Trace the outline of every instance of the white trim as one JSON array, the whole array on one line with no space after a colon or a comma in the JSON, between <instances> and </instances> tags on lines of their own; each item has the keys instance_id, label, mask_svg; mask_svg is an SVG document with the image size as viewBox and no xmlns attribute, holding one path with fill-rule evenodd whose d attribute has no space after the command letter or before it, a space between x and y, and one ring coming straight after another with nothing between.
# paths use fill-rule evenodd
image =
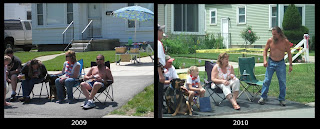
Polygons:
<instances>
[{"instance_id":1,"label":"white trim","mask_svg":"<svg viewBox=\"0 0 320 129\"><path fill-rule=\"evenodd\" d=\"M209 25L217 25L217 16L218 12L217 14L217 8L210 8L209 11ZM215 12L215 23L212 23L212 12Z\"/></svg>"},{"instance_id":2,"label":"white trim","mask_svg":"<svg viewBox=\"0 0 320 129\"><path fill-rule=\"evenodd\" d=\"M247 5L240 5L238 6L237 7L236 12L236 16L237 22L236 20L237 25L242 25L246 24L246 22L247 18L246 20L247 13L246 9L247 11L246 6ZM243 23L239 23L239 8L245 8L245 16L244 14L245 18L245 22Z\"/></svg>"},{"instance_id":3,"label":"white trim","mask_svg":"<svg viewBox=\"0 0 320 129\"><path fill-rule=\"evenodd\" d=\"M198 4L198 24L199 22L198 27L199 27L198 32L188 32L174 31L174 4L171 4L171 33L174 34L183 34L198 35L205 35L204 27L205 25L205 18L204 20L205 16L204 17L205 10L204 12L205 8L205 4Z\"/></svg>"}]
</instances>

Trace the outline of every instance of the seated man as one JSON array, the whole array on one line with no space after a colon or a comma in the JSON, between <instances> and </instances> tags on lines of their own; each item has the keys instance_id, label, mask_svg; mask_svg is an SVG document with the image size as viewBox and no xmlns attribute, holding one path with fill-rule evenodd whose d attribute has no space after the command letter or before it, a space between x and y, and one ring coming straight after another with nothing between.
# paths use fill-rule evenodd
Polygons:
<instances>
[{"instance_id":1,"label":"seated man","mask_svg":"<svg viewBox=\"0 0 320 129\"><path fill-rule=\"evenodd\" d=\"M9 56L11 59L11 61L7 66L8 77L7 80L8 83L11 83L12 88L12 92L11 96L10 101L13 102L17 100L16 94L16 90L18 81L18 74L20 73L21 69L21 64L22 64L20 59L16 56L14 56L14 53L12 49L11 48L7 48L5 51L5 55Z\"/></svg>"},{"instance_id":2,"label":"seated man","mask_svg":"<svg viewBox=\"0 0 320 129\"><path fill-rule=\"evenodd\" d=\"M80 84L81 88L82 91L86 98L86 100L83 105L80 105L85 109L89 109L95 107L95 105L93 101L93 98L100 88L107 86L107 81L112 81L113 83L113 77L111 71L108 67L105 66L104 60L104 56L103 55L98 55L97 58L96 56L97 66L92 67L87 74L87 75L84 76L84 81L86 81L87 82L83 82ZM88 92L91 90L91 93ZM88 81L86 80L90 80Z\"/></svg>"}]
</instances>

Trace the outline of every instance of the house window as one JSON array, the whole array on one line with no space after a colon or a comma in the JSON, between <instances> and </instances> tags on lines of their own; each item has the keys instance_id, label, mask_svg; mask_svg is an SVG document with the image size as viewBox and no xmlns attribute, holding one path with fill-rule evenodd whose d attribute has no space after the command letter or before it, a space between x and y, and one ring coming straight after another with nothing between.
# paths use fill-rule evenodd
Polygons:
<instances>
[{"instance_id":1,"label":"house window","mask_svg":"<svg viewBox=\"0 0 320 129\"><path fill-rule=\"evenodd\" d=\"M70 24L73 20L73 3L68 3L67 6L67 24Z\"/></svg>"},{"instance_id":2,"label":"house window","mask_svg":"<svg viewBox=\"0 0 320 129\"><path fill-rule=\"evenodd\" d=\"M174 31L187 32L199 32L199 13L198 4L174 4Z\"/></svg>"},{"instance_id":3,"label":"house window","mask_svg":"<svg viewBox=\"0 0 320 129\"><path fill-rule=\"evenodd\" d=\"M246 6L239 6L237 9L237 23L240 24L246 24Z\"/></svg>"},{"instance_id":4,"label":"house window","mask_svg":"<svg viewBox=\"0 0 320 129\"><path fill-rule=\"evenodd\" d=\"M277 26L277 7L271 7L271 12L272 10L271 15L271 27L270 28Z\"/></svg>"},{"instance_id":5,"label":"house window","mask_svg":"<svg viewBox=\"0 0 320 129\"><path fill-rule=\"evenodd\" d=\"M32 16L31 15L31 11L27 11L27 20L31 20Z\"/></svg>"},{"instance_id":6,"label":"house window","mask_svg":"<svg viewBox=\"0 0 320 129\"><path fill-rule=\"evenodd\" d=\"M46 4L46 19L47 25L56 25L63 24L64 22L65 17L64 19L65 14L64 16L65 13L64 10L64 6L60 6L62 5L58 3L49 3L51 4Z\"/></svg>"},{"instance_id":7,"label":"house window","mask_svg":"<svg viewBox=\"0 0 320 129\"><path fill-rule=\"evenodd\" d=\"M212 25L216 25L217 23L217 9L215 8L216 9L212 9L208 12L210 12L210 24Z\"/></svg>"},{"instance_id":8,"label":"house window","mask_svg":"<svg viewBox=\"0 0 320 129\"><path fill-rule=\"evenodd\" d=\"M43 25L43 4L37 4L37 19L38 25Z\"/></svg>"}]
</instances>

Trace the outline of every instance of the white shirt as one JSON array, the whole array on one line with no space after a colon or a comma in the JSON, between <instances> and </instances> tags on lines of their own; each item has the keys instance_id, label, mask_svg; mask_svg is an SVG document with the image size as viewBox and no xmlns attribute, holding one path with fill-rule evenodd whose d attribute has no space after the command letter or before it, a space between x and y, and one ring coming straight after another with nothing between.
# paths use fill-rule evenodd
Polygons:
<instances>
[{"instance_id":1,"label":"white shirt","mask_svg":"<svg viewBox=\"0 0 320 129\"><path fill-rule=\"evenodd\" d=\"M162 42L158 40L158 53L159 63L161 63L164 67L166 65L165 58L165 56L162 43L160 43Z\"/></svg>"},{"instance_id":2,"label":"white shirt","mask_svg":"<svg viewBox=\"0 0 320 129\"><path fill-rule=\"evenodd\" d=\"M171 80L177 78L179 78L173 65L172 67L168 69L164 68L164 75L166 79L167 80ZM170 86L168 85L164 84L166 85L164 86Z\"/></svg>"}]
</instances>

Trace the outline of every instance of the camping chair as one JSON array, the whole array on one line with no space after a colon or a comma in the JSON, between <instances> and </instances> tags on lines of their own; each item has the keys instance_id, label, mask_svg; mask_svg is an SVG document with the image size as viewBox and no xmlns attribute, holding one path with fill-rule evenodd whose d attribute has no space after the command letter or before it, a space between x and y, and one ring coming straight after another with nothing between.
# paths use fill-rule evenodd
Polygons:
<instances>
[{"instance_id":1,"label":"camping chair","mask_svg":"<svg viewBox=\"0 0 320 129\"><path fill-rule=\"evenodd\" d=\"M208 80L204 79L204 84L205 82L204 86L206 89L207 92L208 90L209 95L213 100L218 107L226 98L223 94L223 93L222 89L217 86L215 86L213 90L211 87L212 82L213 83L211 79L211 75L212 71L213 68L216 63L211 62L209 61L205 61L205 72L206 70ZM221 100L221 101L217 103L215 99L214 98L214 94L216 94Z\"/></svg>"},{"instance_id":2,"label":"camping chair","mask_svg":"<svg viewBox=\"0 0 320 129\"><path fill-rule=\"evenodd\" d=\"M79 99L80 98L80 94L82 94L81 87L80 88L80 83L83 82L83 77L85 74L84 68L84 64L83 59L81 59L77 61L80 63L80 71L79 72L80 76L77 80L76 78L76 82L73 87L77 88L73 91L73 95L76 91L79 91L80 92L78 98Z\"/></svg>"},{"instance_id":3,"label":"camping chair","mask_svg":"<svg viewBox=\"0 0 320 129\"><path fill-rule=\"evenodd\" d=\"M239 67L240 80L241 84L240 82L241 86L245 89L238 95L238 99L244 92L249 100L249 101L253 101L258 94L260 93L262 88L263 82L256 79L254 72L255 64L255 58L253 57L239 57L239 63L238 61ZM253 94L250 93L249 90L250 87L252 87L252 92ZM250 98L248 95L252 96L251 97L251 100ZM246 71L244 74L244 70Z\"/></svg>"},{"instance_id":4,"label":"camping chair","mask_svg":"<svg viewBox=\"0 0 320 129\"><path fill-rule=\"evenodd\" d=\"M101 88L97 91L97 96L93 97L100 102L101 104L102 102L97 98L102 94L104 94L106 96L105 101L105 103L108 97L111 101L114 101L113 90L112 81L106 81L108 82L107 85ZM105 67L106 65L110 70L110 61L106 61L105 63ZM95 62L91 62L91 67L96 66L97 66L97 63ZM110 93L111 91L111 95Z\"/></svg>"},{"instance_id":5,"label":"camping chair","mask_svg":"<svg viewBox=\"0 0 320 129\"><path fill-rule=\"evenodd\" d=\"M35 95L32 89L31 93L33 94L33 98L35 96L39 96L39 101L42 95L43 97L42 92L43 86L45 85L47 93L48 98L49 98L49 94L48 87L47 82L48 84L48 79L47 78L48 74L47 74L42 82L39 82L43 85L41 87L40 94L39 95ZM20 92L22 88L22 80L19 79L18 82L21 82L18 92L18 97L20 94ZM40 83L35 83L38 84Z\"/></svg>"}]
</instances>

